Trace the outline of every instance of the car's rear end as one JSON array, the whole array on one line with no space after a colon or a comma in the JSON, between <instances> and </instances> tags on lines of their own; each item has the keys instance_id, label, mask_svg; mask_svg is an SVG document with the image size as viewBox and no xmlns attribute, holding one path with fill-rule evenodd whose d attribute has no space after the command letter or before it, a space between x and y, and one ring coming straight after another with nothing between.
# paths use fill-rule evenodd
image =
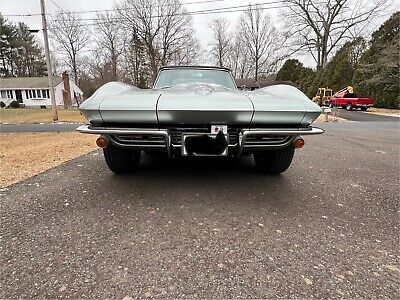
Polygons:
<instances>
[{"instance_id":1,"label":"car's rear end","mask_svg":"<svg viewBox=\"0 0 400 300\"><path fill-rule=\"evenodd\" d=\"M310 127L311 123L322 113L320 108L294 87L282 85L268 87L254 92L242 92L216 84L208 83L180 83L172 87L168 85L149 90L142 90L117 83L109 83L81 106L81 110L88 118L91 124L78 128L79 132L101 134L98 145L105 148L107 162L113 171L126 170L123 163L118 163L118 156L129 157L129 152L140 156L141 150L166 152L170 156L235 156L253 154L259 158L290 149L287 155L292 157L294 148L301 147L304 143L300 136L323 133L321 129ZM270 172L279 174L284 168L275 168ZM218 132L222 132L224 139L217 139ZM208 78L223 78L214 74ZM114 156L110 149L121 154ZM292 159L285 158L287 165ZM227 72L224 68L216 72ZM113 89L120 90L111 93Z\"/></svg>"}]
</instances>

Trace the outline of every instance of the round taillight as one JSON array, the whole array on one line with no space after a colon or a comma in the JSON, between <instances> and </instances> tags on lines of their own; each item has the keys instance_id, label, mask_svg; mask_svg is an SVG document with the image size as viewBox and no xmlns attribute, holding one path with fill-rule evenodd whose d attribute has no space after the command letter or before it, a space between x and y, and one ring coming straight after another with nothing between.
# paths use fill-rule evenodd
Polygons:
<instances>
[{"instance_id":1,"label":"round taillight","mask_svg":"<svg viewBox=\"0 0 400 300\"><path fill-rule=\"evenodd\" d=\"M305 144L305 142L303 138L299 137L300 138L296 138L293 142L293 146L297 149L298 149L302 148Z\"/></svg>"},{"instance_id":2,"label":"round taillight","mask_svg":"<svg viewBox=\"0 0 400 300\"><path fill-rule=\"evenodd\" d=\"M109 143L109 141L105 138L101 136L97 138L96 143L98 147L103 148L107 147Z\"/></svg>"}]
</instances>

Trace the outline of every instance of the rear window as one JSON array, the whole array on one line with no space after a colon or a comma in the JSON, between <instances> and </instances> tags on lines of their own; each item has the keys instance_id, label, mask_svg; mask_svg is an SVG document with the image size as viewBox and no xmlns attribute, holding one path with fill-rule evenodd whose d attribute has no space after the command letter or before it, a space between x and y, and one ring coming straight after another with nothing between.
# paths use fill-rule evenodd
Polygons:
<instances>
[{"instance_id":1,"label":"rear window","mask_svg":"<svg viewBox=\"0 0 400 300\"><path fill-rule=\"evenodd\" d=\"M236 89L235 83L231 75L228 71L216 69L178 69L171 69L161 70L157 79L155 83L154 88L168 88L176 85L183 84L193 84L197 83L212 84L220 85L227 88L232 89Z\"/></svg>"},{"instance_id":2,"label":"rear window","mask_svg":"<svg viewBox=\"0 0 400 300\"><path fill-rule=\"evenodd\" d=\"M347 93L349 94L345 94L344 97L345 98L356 98L356 94L352 93Z\"/></svg>"}]
</instances>

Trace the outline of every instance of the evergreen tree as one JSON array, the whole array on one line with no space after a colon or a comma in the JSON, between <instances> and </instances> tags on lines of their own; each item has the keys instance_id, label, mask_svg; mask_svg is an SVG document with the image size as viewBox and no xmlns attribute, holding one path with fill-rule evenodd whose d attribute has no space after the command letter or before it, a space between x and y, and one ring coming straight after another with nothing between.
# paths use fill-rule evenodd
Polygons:
<instances>
[{"instance_id":1,"label":"evergreen tree","mask_svg":"<svg viewBox=\"0 0 400 300\"><path fill-rule=\"evenodd\" d=\"M290 81L296 84L298 84L300 80L300 76L302 71L304 67L302 63L296 59L288 59L277 73L276 80L281 81Z\"/></svg>"},{"instance_id":2,"label":"evergreen tree","mask_svg":"<svg viewBox=\"0 0 400 300\"><path fill-rule=\"evenodd\" d=\"M360 58L366 47L366 43L364 39L359 37L350 42L346 42L336 53L332 59L325 68L318 70L315 75L314 79L310 85L307 94L311 95L315 95L319 87L327 87L332 88L334 92L352 84L353 75L359 64Z\"/></svg>"},{"instance_id":3,"label":"evergreen tree","mask_svg":"<svg viewBox=\"0 0 400 300\"><path fill-rule=\"evenodd\" d=\"M0 59L1 63L0 70L0 76L7 77L43 76L47 74L47 70L43 50L38 44L33 34L29 30L26 24L22 23L15 25L7 22L7 21L0 13Z\"/></svg>"},{"instance_id":4,"label":"evergreen tree","mask_svg":"<svg viewBox=\"0 0 400 300\"><path fill-rule=\"evenodd\" d=\"M372 34L372 38L369 49L361 56L359 67L355 73L353 79L353 84L358 94L367 95L374 97L376 101L375 106L379 107L400 108L400 82L399 84L400 72L399 56L400 48L399 44L400 36L400 12L396 12L376 31Z\"/></svg>"},{"instance_id":5,"label":"evergreen tree","mask_svg":"<svg viewBox=\"0 0 400 300\"><path fill-rule=\"evenodd\" d=\"M310 68L304 67L302 63L296 59L288 59L277 73L276 81L289 81L297 85L303 92L307 94L309 87L313 81L315 75L314 71Z\"/></svg>"},{"instance_id":6,"label":"evergreen tree","mask_svg":"<svg viewBox=\"0 0 400 300\"><path fill-rule=\"evenodd\" d=\"M16 30L15 26L8 24L6 19L0 14L0 58L1 62L0 71L0 76L12 76L14 66L12 59L14 53L13 49L15 45L16 37Z\"/></svg>"}]
</instances>

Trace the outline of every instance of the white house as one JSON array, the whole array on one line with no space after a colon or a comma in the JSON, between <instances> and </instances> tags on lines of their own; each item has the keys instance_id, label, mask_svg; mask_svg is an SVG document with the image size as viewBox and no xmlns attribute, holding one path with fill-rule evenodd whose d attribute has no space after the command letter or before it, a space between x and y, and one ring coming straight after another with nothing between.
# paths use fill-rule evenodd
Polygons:
<instances>
[{"instance_id":1,"label":"white house","mask_svg":"<svg viewBox=\"0 0 400 300\"><path fill-rule=\"evenodd\" d=\"M28 107L46 107L51 106L51 102L49 90L49 81L47 76L45 77L22 77L0 78L0 98L5 99L15 99L22 105ZM76 106L83 101L83 93L79 87L74 82L70 80L68 74L64 72L62 77L54 77L55 97L57 106L63 106L65 107Z\"/></svg>"}]
</instances>

